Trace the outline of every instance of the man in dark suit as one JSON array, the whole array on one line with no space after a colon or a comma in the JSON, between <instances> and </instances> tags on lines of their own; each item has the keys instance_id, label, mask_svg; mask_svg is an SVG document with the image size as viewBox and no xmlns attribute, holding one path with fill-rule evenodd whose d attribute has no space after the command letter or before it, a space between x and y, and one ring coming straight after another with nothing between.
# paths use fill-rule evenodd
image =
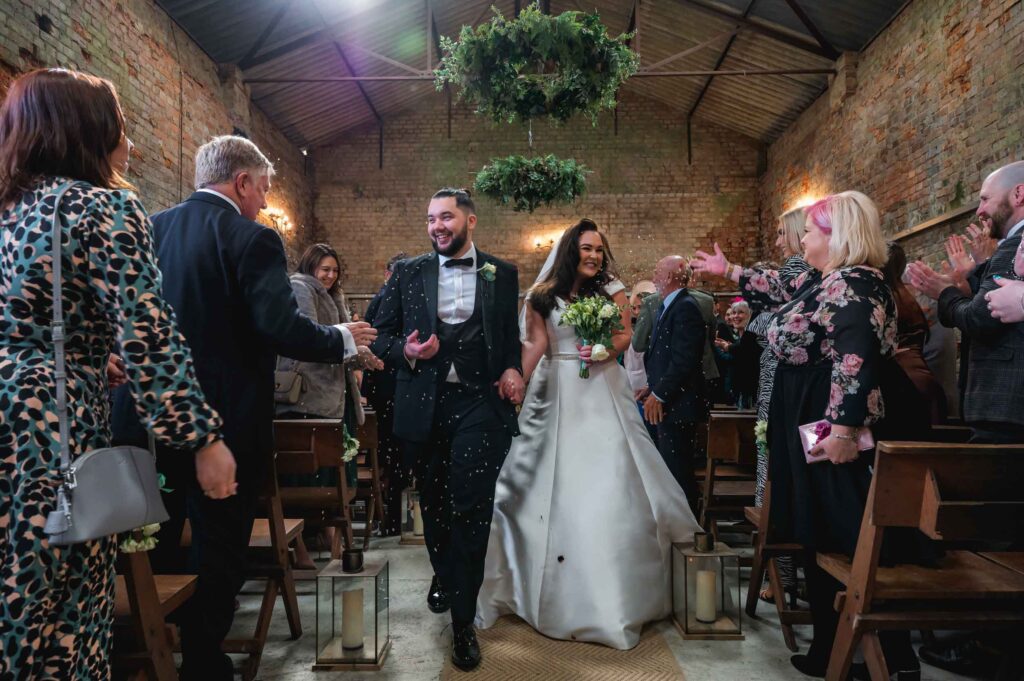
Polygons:
<instances>
[{"instance_id":1,"label":"man in dark suit","mask_svg":"<svg viewBox=\"0 0 1024 681\"><path fill-rule=\"evenodd\" d=\"M707 329L698 304L682 284L686 279L686 260L679 256L669 256L660 260L655 269L654 281L662 301L658 308L645 358L650 394L644 402L645 419L658 428L658 449L673 475L683 489L692 508L696 507L698 492L693 467L693 461L697 424L707 419L707 409L704 391L703 355L707 337Z\"/></svg>"},{"instance_id":2,"label":"man in dark suit","mask_svg":"<svg viewBox=\"0 0 1024 681\"><path fill-rule=\"evenodd\" d=\"M982 184L977 216L991 224L992 235L1000 240L995 252L986 264L975 273L980 284L970 297L956 287L949 277L936 273L921 262L910 266L911 280L915 287L937 301L940 321L945 326L958 328L970 343L963 409L964 421L973 428L972 442L997 443L1024 443L1024 367L1024 332L1018 324L1004 324L992 316L984 295L998 287L996 278L1013 278L1014 258L1024 230L1024 162L1016 162L1002 167L989 175Z\"/></svg>"},{"instance_id":3,"label":"man in dark suit","mask_svg":"<svg viewBox=\"0 0 1024 681\"><path fill-rule=\"evenodd\" d=\"M410 464L403 459L398 440L394 437L394 398L397 368L392 366L379 371L367 372L363 380L363 392L375 414L378 443L378 458L386 472L388 482L387 495L385 500L386 512L380 536L395 536L400 534L403 511L401 498L403 491L411 481L408 472ZM365 311L364 320L372 325L377 317L385 288L383 285L379 292L372 298ZM391 257L386 265L384 276L385 285L392 275L397 264L409 256L402 252Z\"/></svg>"},{"instance_id":4,"label":"man in dark suit","mask_svg":"<svg viewBox=\"0 0 1024 681\"><path fill-rule=\"evenodd\" d=\"M379 334L372 350L389 365L397 367L394 433L416 451L416 476L421 494L426 543L435 574L428 596L428 607L436 614L450 609L453 626L452 662L465 671L478 666L481 655L472 624L483 572L497 477L518 427L514 405L522 401L523 387L517 308L519 288L517 268L476 249L471 239L477 220L473 203L467 191L445 188L433 195L427 210L427 232L435 251L399 263L387 284L374 322Z\"/></svg>"},{"instance_id":5,"label":"man in dark suit","mask_svg":"<svg viewBox=\"0 0 1024 681\"><path fill-rule=\"evenodd\" d=\"M244 561L258 497L272 462L274 403L273 376L277 354L307 361L340 362L374 339L375 331L365 322L330 327L318 325L300 314L288 279L283 244L275 231L253 221L264 207L274 167L252 142L241 137L221 136L203 145L197 152L195 180L197 191L181 204L153 216L155 248L163 279L163 295L173 308L181 331L191 348L198 379L210 403L223 418L225 441L237 458L238 495L218 502L199 494L182 452L158 451L158 465L169 473L172 488L184 484L192 529L193 555L199 577L197 592L182 613L183 678L232 679L232 661L219 649L232 624L235 598L242 585ZM138 424L128 395L117 395L114 425L120 440L131 439L130 430ZM165 528L164 542L173 547L179 535ZM180 509L174 523L180 529L184 516Z\"/></svg>"}]
</instances>

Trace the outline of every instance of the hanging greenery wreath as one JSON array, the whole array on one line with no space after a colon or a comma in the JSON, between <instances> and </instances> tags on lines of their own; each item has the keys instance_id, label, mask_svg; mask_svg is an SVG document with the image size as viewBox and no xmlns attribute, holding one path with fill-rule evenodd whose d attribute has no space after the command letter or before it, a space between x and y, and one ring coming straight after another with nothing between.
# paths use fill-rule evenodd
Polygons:
<instances>
[{"instance_id":1,"label":"hanging greenery wreath","mask_svg":"<svg viewBox=\"0 0 1024 681\"><path fill-rule=\"evenodd\" d=\"M571 203L585 191L585 177L589 170L574 159L562 160L553 155L528 159L518 155L513 155L505 158L495 158L477 174L474 186L476 191L490 197L502 205L511 205L513 210L533 212L540 204Z\"/></svg>"},{"instance_id":2,"label":"hanging greenery wreath","mask_svg":"<svg viewBox=\"0 0 1024 681\"><path fill-rule=\"evenodd\" d=\"M572 11L553 16L542 13L535 3L521 12L515 20L507 20L496 8L494 19L475 28L464 26L457 41L442 36L441 45L444 55L435 74L435 84L440 90L447 82L459 87L461 98L474 104L478 112L498 121L528 120L547 115L563 123L576 113L586 114L594 121L601 110L614 108L616 92L623 82L639 68L639 56L625 43L633 34L610 38L598 15Z\"/></svg>"}]
</instances>

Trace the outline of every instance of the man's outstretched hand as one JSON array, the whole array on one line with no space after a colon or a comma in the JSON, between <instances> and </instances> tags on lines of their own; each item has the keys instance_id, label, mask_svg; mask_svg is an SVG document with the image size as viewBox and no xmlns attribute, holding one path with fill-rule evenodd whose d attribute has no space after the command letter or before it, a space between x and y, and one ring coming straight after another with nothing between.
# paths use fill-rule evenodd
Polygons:
<instances>
[{"instance_id":1,"label":"man's outstretched hand","mask_svg":"<svg viewBox=\"0 0 1024 681\"><path fill-rule=\"evenodd\" d=\"M439 340L435 334L432 334L425 342L418 342L419 335L417 329L407 337L404 352L407 359L411 361L422 360L428 360L435 356L439 349Z\"/></svg>"}]
</instances>

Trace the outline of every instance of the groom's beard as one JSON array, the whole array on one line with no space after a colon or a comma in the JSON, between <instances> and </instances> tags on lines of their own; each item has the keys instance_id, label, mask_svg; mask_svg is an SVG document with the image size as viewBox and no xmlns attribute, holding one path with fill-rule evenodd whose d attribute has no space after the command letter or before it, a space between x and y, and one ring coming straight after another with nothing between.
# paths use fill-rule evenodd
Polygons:
<instances>
[{"instance_id":1,"label":"groom's beard","mask_svg":"<svg viewBox=\"0 0 1024 681\"><path fill-rule=\"evenodd\" d=\"M434 250L439 254L447 257L455 255L464 247L467 242L467 234L465 233L459 235L453 234L449 245L447 248L443 249L439 247L436 240L431 237L431 242Z\"/></svg>"}]
</instances>

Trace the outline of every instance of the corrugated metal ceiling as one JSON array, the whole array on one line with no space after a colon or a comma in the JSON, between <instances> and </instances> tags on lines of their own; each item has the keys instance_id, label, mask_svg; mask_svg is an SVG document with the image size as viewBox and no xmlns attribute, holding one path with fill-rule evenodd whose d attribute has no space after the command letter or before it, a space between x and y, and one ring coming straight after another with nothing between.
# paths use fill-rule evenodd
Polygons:
<instances>
[{"instance_id":1,"label":"corrugated metal ceiling","mask_svg":"<svg viewBox=\"0 0 1024 681\"><path fill-rule=\"evenodd\" d=\"M428 70L428 6L439 34L456 36L461 26L488 20L492 4L509 17L520 2L506 0L156 0L216 62L239 64L246 80L306 80L354 76L409 78ZM655 70L683 72L726 70L807 70L832 68L800 11L827 44L839 51L859 51L900 10L906 0L555 0L549 0L552 14L568 10L598 11L612 36L626 31L637 5L637 42L644 70L678 53L687 53ZM764 142L775 140L826 87L827 74L792 74L740 76L634 77L623 88L657 100L697 118L708 120ZM425 97L439 97L430 79L347 82L250 82L254 101L296 146L325 144L349 131L413 107Z\"/></svg>"}]
</instances>

